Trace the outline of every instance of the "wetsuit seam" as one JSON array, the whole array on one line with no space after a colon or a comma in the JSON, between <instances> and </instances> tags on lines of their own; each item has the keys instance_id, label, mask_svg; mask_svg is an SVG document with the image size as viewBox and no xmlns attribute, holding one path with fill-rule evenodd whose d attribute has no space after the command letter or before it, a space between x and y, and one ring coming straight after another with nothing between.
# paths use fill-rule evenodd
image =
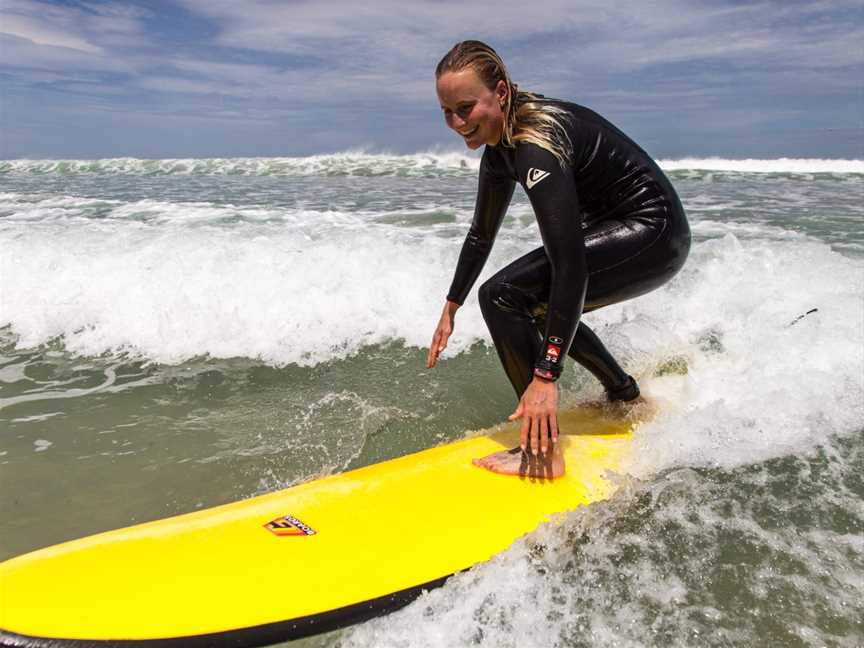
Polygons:
<instances>
[{"instance_id":1,"label":"wetsuit seam","mask_svg":"<svg viewBox=\"0 0 864 648\"><path fill-rule=\"evenodd\" d=\"M627 223L622 223L602 232L597 232L585 235L585 240L586 244L591 241L598 239L604 238L614 232L627 227ZM603 220L593 221L592 225L598 224L604 222Z\"/></svg>"},{"instance_id":2,"label":"wetsuit seam","mask_svg":"<svg viewBox=\"0 0 864 648\"><path fill-rule=\"evenodd\" d=\"M602 133L598 132L594 144L593 149L588 157L588 160L583 163L578 170L574 170L574 179L579 177L582 172L593 162L600 147L602 140Z\"/></svg>"},{"instance_id":3,"label":"wetsuit seam","mask_svg":"<svg viewBox=\"0 0 864 648\"><path fill-rule=\"evenodd\" d=\"M660 230L652 241L642 248L633 254L611 265L595 270L589 270L588 275L590 277L616 268L638 257L646 252L659 241L668 228L668 220L663 220ZM623 227L627 227L623 224L611 231L614 231ZM605 234L609 234L608 230Z\"/></svg>"}]
</instances>

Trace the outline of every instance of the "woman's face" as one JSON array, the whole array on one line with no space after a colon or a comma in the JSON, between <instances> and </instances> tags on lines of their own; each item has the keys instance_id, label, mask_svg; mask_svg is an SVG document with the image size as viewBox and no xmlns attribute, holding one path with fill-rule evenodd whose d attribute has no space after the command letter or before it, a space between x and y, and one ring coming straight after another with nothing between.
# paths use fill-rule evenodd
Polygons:
<instances>
[{"instance_id":1,"label":"woman's face","mask_svg":"<svg viewBox=\"0 0 864 648\"><path fill-rule=\"evenodd\" d=\"M476 149L485 144L493 146L499 144L503 131L504 119L503 106L507 97L507 87L503 80L499 81L497 87L493 90L488 89L473 69L467 68L456 72L446 72L439 77L436 84L437 95L448 126L459 134L464 140L468 148Z\"/></svg>"}]
</instances>

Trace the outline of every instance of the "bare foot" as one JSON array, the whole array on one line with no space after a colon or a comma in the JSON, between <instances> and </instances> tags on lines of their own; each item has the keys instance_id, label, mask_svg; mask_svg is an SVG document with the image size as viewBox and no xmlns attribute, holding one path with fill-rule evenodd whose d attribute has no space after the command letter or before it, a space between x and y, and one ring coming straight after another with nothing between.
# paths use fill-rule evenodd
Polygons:
<instances>
[{"instance_id":1,"label":"bare foot","mask_svg":"<svg viewBox=\"0 0 864 648\"><path fill-rule=\"evenodd\" d=\"M655 407L653 402L647 400L641 395L634 399L629 401L611 401L603 399L599 400L586 401L580 404L580 407L599 410L603 414L617 418L634 419L650 418L653 414Z\"/></svg>"},{"instance_id":2,"label":"bare foot","mask_svg":"<svg viewBox=\"0 0 864 648\"><path fill-rule=\"evenodd\" d=\"M473 465L501 474L542 479L552 479L562 476L565 472L565 465L563 456L557 443L551 451L544 454L533 455L529 452L523 452L520 447L494 453L481 458L472 460Z\"/></svg>"}]
</instances>

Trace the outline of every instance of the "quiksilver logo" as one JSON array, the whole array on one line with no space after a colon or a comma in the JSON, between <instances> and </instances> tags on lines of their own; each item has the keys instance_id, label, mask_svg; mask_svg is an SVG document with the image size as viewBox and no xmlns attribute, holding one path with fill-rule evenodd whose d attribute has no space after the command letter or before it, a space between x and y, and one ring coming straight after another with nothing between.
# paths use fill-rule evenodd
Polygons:
<instances>
[{"instance_id":1,"label":"quiksilver logo","mask_svg":"<svg viewBox=\"0 0 864 648\"><path fill-rule=\"evenodd\" d=\"M539 169L533 168L529 168L526 179L526 186L529 190L538 183L544 179L549 176L549 172Z\"/></svg>"}]
</instances>

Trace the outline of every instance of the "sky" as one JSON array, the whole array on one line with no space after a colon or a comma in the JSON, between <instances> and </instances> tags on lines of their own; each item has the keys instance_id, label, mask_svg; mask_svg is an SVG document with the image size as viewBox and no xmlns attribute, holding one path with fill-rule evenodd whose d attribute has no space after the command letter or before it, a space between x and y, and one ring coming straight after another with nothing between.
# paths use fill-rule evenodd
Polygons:
<instances>
[{"instance_id":1,"label":"sky","mask_svg":"<svg viewBox=\"0 0 864 648\"><path fill-rule=\"evenodd\" d=\"M861 0L748 2L723 0L667 0L627 2L608 0L345 0L262 0L88 1L0 0L0 158L33 158L297 156L353 150L400 153L461 150L461 140L446 128L434 89L434 67L454 42L471 38L486 41L499 52L519 87L585 105L601 113L657 157L787 157L864 158L864 4Z\"/></svg>"}]
</instances>

